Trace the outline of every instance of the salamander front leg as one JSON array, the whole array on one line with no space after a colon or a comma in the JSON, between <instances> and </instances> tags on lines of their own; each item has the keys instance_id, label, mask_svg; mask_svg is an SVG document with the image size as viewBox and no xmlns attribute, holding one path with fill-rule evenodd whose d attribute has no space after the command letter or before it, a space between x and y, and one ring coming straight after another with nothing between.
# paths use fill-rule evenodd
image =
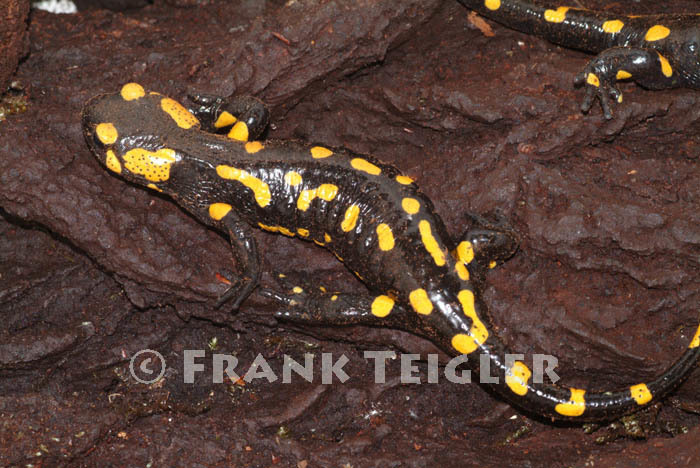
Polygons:
<instances>
[{"instance_id":1,"label":"salamander front leg","mask_svg":"<svg viewBox=\"0 0 700 468\"><path fill-rule=\"evenodd\" d=\"M231 96L227 98L211 95L195 94L188 97L196 105L189 109L201 122L203 130L213 133L228 133L228 137L241 141L248 141L257 139L265 129L269 121L269 111L263 102L252 96Z\"/></svg>"},{"instance_id":2,"label":"salamander front leg","mask_svg":"<svg viewBox=\"0 0 700 468\"><path fill-rule=\"evenodd\" d=\"M622 103L622 94L616 86L618 80L631 79L647 89L662 89L676 86L681 76L674 72L673 68L667 59L654 49L619 47L615 47L603 51L588 63L584 70L574 79L577 86L586 84L586 93L580 109L584 112L588 112L596 98L599 100L606 120L612 118L610 99Z\"/></svg>"},{"instance_id":3,"label":"salamander front leg","mask_svg":"<svg viewBox=\"0 0 700 468\"><path fill-rule=\"evenodd\" d=\"M238 218L227 204L221 210L229 209L220 221L228 232L234 260L239 270L242 270L242 277L232 281L232 284L226 292L219 297L216 304L217 308L229 300L233 300L231 309L235 311L239 308L242 302L246 299L259 283L260 275L260 266L256 243L249 226ZM213 213L210 207L211 216L218 216L220 213Z\"/></svg>"},{"instance_id":4,"label":"salamander front leg","mask_svg":"<svg viewBox=\"0 0 700 468\"><path fill-rule=\"evenodd\" d=\"M321 286L313 284L300 274L280 275L278 281L281 287L281 291L265 288L260 289L260 294L277 302L284 307L275 314L278 319L307 324L340 326L351 325L383 326L391 328L406 329L405 317L409 314L404 314L402 308L387 296L381 296L373 297L368 295L334 292L328 291Z\"/></svg>"},{"instance_id":5,"label":"salamander front leg","mask_svg":"<svg viewBox=\"0 0 700 468\"><path fill-rule=\"evenodd\" d=\"M519 240L517 234L500 214L494 214L493 220L474 214L467 214L469 227L464 233L452 253L455 258L463 263L474 276L473 280L480 282L485 272L508 260L518 250Z\"/></svg>"}]
</instances>

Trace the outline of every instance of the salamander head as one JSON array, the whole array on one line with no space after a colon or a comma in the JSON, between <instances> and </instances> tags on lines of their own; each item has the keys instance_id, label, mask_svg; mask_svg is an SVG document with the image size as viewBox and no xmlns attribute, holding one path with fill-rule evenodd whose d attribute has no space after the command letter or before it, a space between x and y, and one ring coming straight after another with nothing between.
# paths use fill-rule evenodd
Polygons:
<instances>
[{"instance_id":1,"label":"salamander head","mask_svg":"<svg viewBox=\"0 0 700 468\"><path fill-rule=\"evenodd\" d=\"M158 184L169 179L172 166L182 160L182 156L174 149L167 146L169 136L186 130L199 128L200 124L196 117L180 104L173 100L154 92L147 93L141 86L135 83L128 83L117 93L96 96L85 104L82 114L83 131L88 145L100 162L112 171L135 183L159 189Z\"/></svg>"}]
</instances>

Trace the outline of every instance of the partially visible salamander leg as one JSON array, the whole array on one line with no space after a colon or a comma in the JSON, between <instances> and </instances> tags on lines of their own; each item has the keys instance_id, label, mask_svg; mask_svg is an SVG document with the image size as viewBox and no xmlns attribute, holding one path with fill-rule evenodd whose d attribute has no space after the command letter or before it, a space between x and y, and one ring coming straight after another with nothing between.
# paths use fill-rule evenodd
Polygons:
<instances>
[{"instance_id":1,"label":"partially visible salamander leg","mask_svg":"<svg viewBox=\"0 0 700 468\"><path fill-rule=\"evenodd\" d=\"M407 314L403 313L404 309L387 296L371 296L367 294L353 294L328 291L321 286L312 284L299 274L282 275L278 278L282 291L262 288L260 294L277 302L284 307L274 315L280 319L300 323L319 325L335 325L339 326L350 325L384 326L391 328L407 329L411 324L406 323Z\"/></svg>"},{"instance_id":2,"label":"partially visible salamander leg","mask_svg":"<svg viewBox=\"0 0 700 468\"><path fill-rule=\"evenodd\" d=\"M269 121L269 111L263 102L252 96L232 96L225 98L219 96L195 94L188 97L196 105L188 109L201 121L203 130L214 133L228 133L229 137L242 141L248 141L257 139L265 129Z\"/></svg>"},{"instance_id":3,"label":"partially visible salamander leg","mask_svg":"<svg viewBox=\"0 0 700 468\"><path fill-rule=\"evenodd\" d=\"M485 272L501 264L510 258L518 250L519 240L517 234L500 214L495 213L492 220L473 214L467 214L469 227L463 234L457 243L452 253L457 260L463 263L472 274L472 279L478 283L482 281Z\"/></svg>"},{"instance_id":4,"label":"partially visible salamander leg","mask_svg":"<svg viewBox=\"0 0 700 468\"><path fill-rule=\"evenodd\" d=\"M260 278L260 264L255 239L248 224L238 218L229 205L221 204L215 204L210 206L210 215L215 219L222 215L219 221L228 232L233 256L237 267L242 271L242 277L234 280L230 278L232 284L226 292L220 296L216 304L217 308L230 300L234 300L230 308L235 311L257 286Z\"/></svg>"},{"instance_id":5,"label":"partially visible salamander leg","mask_svg":"<svg viewBox=\"0 0 700 468\"><path fill-rule=\"evenodd\" d=\"M622 94L616 86L617 80L631 79L647 89L662 89L677 86L680 78L667 59L654 49L646 48L615 47L603 51L588 63L584 69L575 79L575 85L586 85L586 93L580 109L584 112L588 112L592 106L595 99L599 100L606 119L612 119L612 113L610 99L618 103L622 102Z\"/></svg>"}]
</instances>

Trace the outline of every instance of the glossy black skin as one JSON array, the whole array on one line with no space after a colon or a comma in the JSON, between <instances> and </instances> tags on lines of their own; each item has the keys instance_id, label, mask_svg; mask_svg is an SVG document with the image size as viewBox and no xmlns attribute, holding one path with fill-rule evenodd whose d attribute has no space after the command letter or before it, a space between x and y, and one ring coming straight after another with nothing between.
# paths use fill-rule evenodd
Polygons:
<instances>
[{"instance_id":1,"label":"glossy black skin","mask_svg":"<svg viewBox=\"0 0 700 468\"><path fill-rule=\"evenodd\" d=\"M414 183L403 185L396 181L399 170L367 156L360 157L381 168L381 175L371 175L353 168L348 161L359 156L340 149L326 159L312 159L309 149L312 145L291 141L264 141L264 149L249 155L244 143L213 133L213 124L223 110L236 108L236 99L197 98L194 111L201 122L201 128L181 129L160 107L161 95L150 94L128 102L116 93L94 97L85 105L82 117L85 139L98 160L104 164L106 151L113 150L124 166L122 154L138 146L153 151L166 147L175 150L181 160L172 165L169 179L155 185L205 224L228 234L242 277L223 297L237 307L257 285L260 274L257 249L250 229L259 225L282 226L295 233L298 228L309 229L307 239L322 243L362 279L374 295L327 293L312 284L302 284L303 292L294 293L291 288L301 284L289 282L287 291L263 289L263 294L286 305L277 317L305 323L342 325L355 324L395 327L426 337L450 355L458 355L450 340L457 333L468 333L473 322L464 312L456 296L460 290L474 291L476 312L489 331L489 338L470 354L468 364L475 382L479 378L479 353L488 356L491 375L498 377L499 383L486 385L498 396L527 412L545 418L580 421L605 420L639 408L627 389L619 392L586 394L586 411L582 416L566 417L556 412L553 407L570 399L569 389L547 384L534 384L530 378L526 396L518 396L504 384L506 371L505 355L508 351L489 323L487 309L479 295L479 286L485 270L509 258L517 248L517 240L501 222L472 217L471 226L458 241L469 240L474 247L475 257L468 265L470 280L465 282L455 273L455 258L445 254L446 266L438 266L423 244L417 226L419 220L429 221L435 238L444 251L452 251L457 243L450 239L430 200L423 195ZM270 204L262 208L255 200L252 191L237 181L225 180L217 175L215 167L222 164L242 169L267 182L272 195ZM680 382L697 361L700 351L699 347L687 351L663 376L648 385L656 401ZM316 198L306 211L299 211L297 201L301 190L330 183L338 186L337 196L330 202ZM409 304L408 293L418 288L425 289L434 306L431 315L418 315ZM372 301L379 294L388 294L397 300L388 317L380 318L370 313ZM395 245L389 252L378 248L376 227L382 221L393 229ZM109 122L118 130L118 139L112 144L104 145L96 135L96 125ZM356 227L347 233L340 228L346 210L352 203L360 206L360 215ZM213 220L208 211L210 203L229 203L234 208L219 221ZM420 213L409 216L400 205L405 196L420 201ZM302 175L303 183L293 187L284 181L284 175L291 169ZM120 176L143 186L150 182L124 168ZM261 130L263 125L252 122L252 137ZM249 113L266 119L267 113L255 109Z\"/></svg>"},{"instance_id":2,"label":"glossy black skin","mask_svg":"<svg viewBox=\"0 0 700 468\"><path fill-rule=\"evenodd\" d=\"M589 110L595 98L600 100L606 118L611 118L610 98L616 101L622 95L615 85L617 72L622 69L632 74L631 79L647 89L661 89L677 87L700 88L700 16L692 14L684 15L660 15L631 17L598 11L571 8L567 11L565 20L559 24L544 20L544 10L557 8L555 4L545 7L535 3L516 0L501 0L501 7L494 11L485 7L483 0L459 0L462 4L488 18L525 33L537 35L562 46L598 54L575 79L576 84L586 84L586 94L582 106L584 112ZM645 40L646 32L654 25L663 25L671 31L666 38L654 41ZM603 30L603 23L612 20L621 20L625 25L618 33L608 33ZM669 61L673 72L671 77L664 75L659 54ZM595 74L600 79L600 86L596 87L585 82L589 72Z\"/></svg>"}]
</instances>

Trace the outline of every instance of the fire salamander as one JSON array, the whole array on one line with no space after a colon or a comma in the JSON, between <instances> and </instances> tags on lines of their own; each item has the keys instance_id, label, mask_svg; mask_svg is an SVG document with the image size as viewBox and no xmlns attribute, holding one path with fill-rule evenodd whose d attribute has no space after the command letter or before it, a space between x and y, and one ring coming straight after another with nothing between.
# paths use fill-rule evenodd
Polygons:
<instances>
[{"instance_id":1,"label":"fire salamander","mask_svg":"<svg viewBox=\"0 0 700 468\"><path fill-rule=\"evenodd\" d=\"M251 227L312 241L330 250L366 283L373 295L334 293L315 287L290 286L282 292L265 288L263 294L283 303L280 318L315 324L360 324L400 328L428 338L450 355L468 354L468 365L477 374L483 357L500 383L485 384L506 401L533 414L554 419L587 421L610 419L663 397L693 369L700 356L700 326L683 356L656 380L636 384L620 391L600 393L534 382L532 367L521 360L509 362L506 348L487 321L487 309L479 294L479 280L485 271L508 258L517 249L517 241L507 230L481 224L467 230L461 239L452 242L432 204L411 178L369 156L354 154L345 150L290 141L255 141L267 122L267 112L260 101L196 96L192 110L169 98L129 82L118 93L96 96L86 104L81 118L87 143L103 166L127 180L166 194L204 223L229 235L234 257L243 275L220 299L238 307L257 285L261 271Z\"/></svg>"},{"instance_id":2,"label":"fire salamander","mask_svg":"<svg viewBox=\"0 0 700 468\"><path fill-rule=\"evenodd\" d=\"M639 16L631 15L617 15L604 12L564 6L548 8L531 2L516 0L459 0L462 4L484 16L516 30L537 35L562 46L598 54L575 79L576 84L586 86L586 94L581 107L585 113L589 110L595 98L599 99L606 118L611 119L610 97L621 104L623 96L615 84L619 80L631 79L647 89L659 89L681 87L700 89L700 14Z\"/></svg>"}]
</instances>

